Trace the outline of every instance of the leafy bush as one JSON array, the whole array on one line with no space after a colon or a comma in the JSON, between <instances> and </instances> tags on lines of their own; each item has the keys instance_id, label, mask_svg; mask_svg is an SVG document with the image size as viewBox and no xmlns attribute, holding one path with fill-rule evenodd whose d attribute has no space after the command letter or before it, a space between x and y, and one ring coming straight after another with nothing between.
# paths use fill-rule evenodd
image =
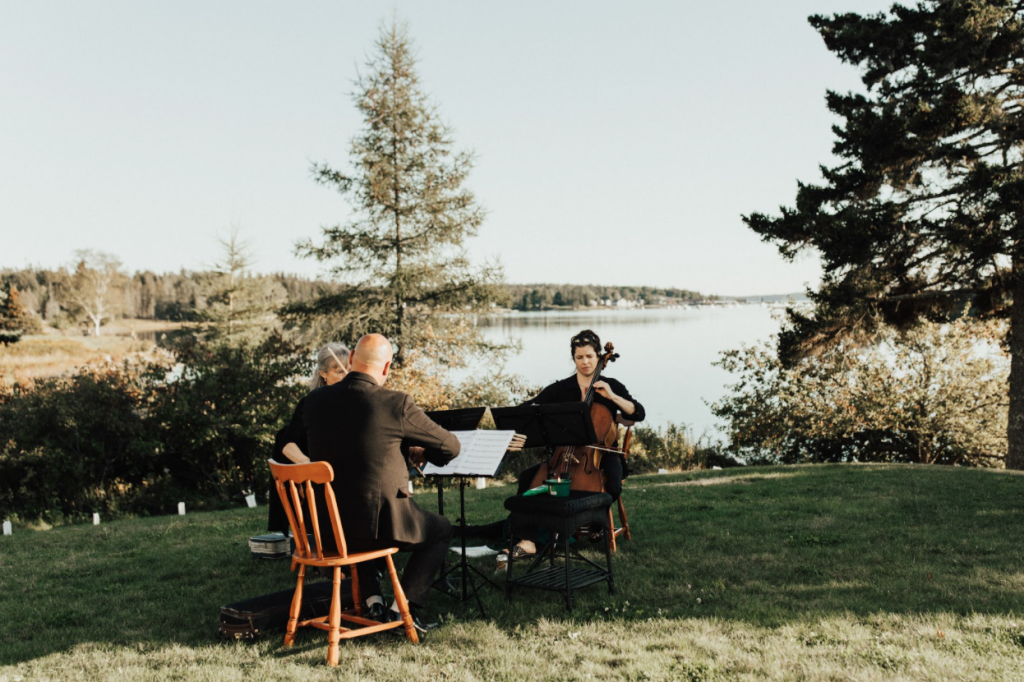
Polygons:
<instances>
[{"instance_id":1,"label":"leafy bush","mask_svg":"<svg viewBox=\"0 0 1024 682\"><path fill-rule=\"evenodd\" d=\"M274 434L289 417L298 401L308 389L298 378L305 376L309 368L303 349L274 334L259 345L232 346L207 344L190 337L183 338L173 352L180 363L178 371L166 377L163 372L153 374L149 411L159 443L159 465L180 485L207 500L226 502L254 490L268 490L271 475L265 461L271 456Z\"/></svg>"},{"instance_id":2,"label":"leafy bush","mask_svg":"<svg viewBox=\"0 0 1024 682\"><path fill-rule=\"evenodd\" d=\"M632 473L653 473L660 469L675 470L701 469L716 466L725 467L738 466L739 462L721 452L720 446L702 438L695 441L690 434L686 426L670 422L662 429L642 424L633 427L630 449L629 466Z\"/></svg>"},{"instance_id":3,"label":"leafy bush","mask_svg":"<svg viewBox=\"0 0 1024 682\"><path fill-rule=\"evenodd\" d=\"M299 348L274 336L258 346L234 347L205 345L189 336L175 351L176 367L169 371L166 363L89 366L73 376L46 379L10 387L0 385L0 513L4 518L41 519L51 523L88 517L95 510L105 515L167 513L182 499L198 507L223 505L252 490L267 490L270 482L267 464L275 432L288 417L306 388L297 378L306 374L307 363Z\"/></svg>"},{"instance_id":4,"label":"leafy bush","mask_svg":"<svg viewBox=\"0 0 1024 682\"><path fill-rule=\"evenodd\" d=\"M731 452L753 463L845 461L906 462L1001 466L1006 450L1008 359L997 341L1005 336L1005 322L981 323L965 317L948 324L928 323L903 333L883 327L870 344L859 347L836 345L819 355L803 359L791 367L784 367L769 344L725 352L717 364L739 377L731 395L712 405L712 412L727 423Z\"/></svg>"},{"instance_id":5,"label":"leafy bush","mask_svg":"<svg viewBox=\"0 0 1024 682\"><path fill-rule=\"evenodd\" d=\"M129 498L136 496L154 477L157 445L141 411L143 391L137 374L129 366L106 366L86 369L75 376L45 379L32 384L10 387L0 397L0 514L55 521L86 516L96 511L106 514L117 513Z\"/></svg>"}]
</instances>

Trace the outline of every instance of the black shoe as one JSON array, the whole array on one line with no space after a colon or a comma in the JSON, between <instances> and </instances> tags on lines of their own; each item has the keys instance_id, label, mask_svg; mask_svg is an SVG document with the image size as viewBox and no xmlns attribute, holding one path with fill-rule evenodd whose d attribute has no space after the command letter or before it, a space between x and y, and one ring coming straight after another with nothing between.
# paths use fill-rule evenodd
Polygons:
<instances>
[{"instance_id":1,"label":"black shoe","mask_svg":"<svg viewBox=\"0 0 1024 682\"><path fill-rule=\"evenodd\" d=\"M370 605L365 613L365 617L371 620L373 620L379 623L384 623L389 622L387 611L383 603L381 602L375 602L374 604Z\"/></svg>"},{"instance_id":2,"label":"black shoe","mask_svg":"<svg viewBox=\"0 0 1024 682\"><path fill-rule=\"evenodd\" d=\"M436 622L426 623L421 617L422 610L420 608L410 605L410 613L412 617L414 627L420 635L424 634L439 627L440 623ZM401 613L395 610L389 610L388 613L390 622L401 621ZM404 630L397 627L394 631L397 635L405 636Z\"/></svg>"}]
</instances>

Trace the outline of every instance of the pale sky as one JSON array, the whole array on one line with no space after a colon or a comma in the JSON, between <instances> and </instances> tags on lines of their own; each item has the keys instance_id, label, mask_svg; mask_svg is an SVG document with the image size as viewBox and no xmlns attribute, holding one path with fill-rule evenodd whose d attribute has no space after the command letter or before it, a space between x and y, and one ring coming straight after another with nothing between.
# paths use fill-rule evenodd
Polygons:
<instances>
[{"instance_id":1,"label":"pale sky","mask_svg":"<svg viewBox=\"0 0 1024 682\"><path fill-rule=\"evenodd\" d=\"M358 68L372 48L380 23L397 13L418 46L420 79L453 130L457 145L478 155L468 184L489 216L469 247L475 260L501 259L508 281L672 286L725 295L793 292L818 281L819 267L813 255L789 264L743 225L740 215L793 204L797 180L818 181L818 165L834 163L825 91L858 89L857 71L832 56L806 20L811 13L878 12L891 3L867 0L834 0L509 3L457 2L20 2L0 0L0 269L68 264L75 249L90 248L118 255L129 271L201 269L218 258L217 240L235 224L252 244L258 272L283 271L317 276L320 265L294 256L294 242L318 235L320 226L344 222L350 210L342 197L314 183L309 170L313 160L346 167L350 140L362 125L350 97Z\"/></svg>"}]
</instances>

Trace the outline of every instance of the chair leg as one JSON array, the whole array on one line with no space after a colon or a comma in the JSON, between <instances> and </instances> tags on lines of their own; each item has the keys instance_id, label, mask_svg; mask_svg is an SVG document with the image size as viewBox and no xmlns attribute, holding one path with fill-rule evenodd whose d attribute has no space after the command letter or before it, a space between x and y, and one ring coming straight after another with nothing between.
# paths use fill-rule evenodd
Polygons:
<instances>
[{"instance_id":1,"label":"chair leg","mask_svg":"<svg viewBox=\"0 0 1024 682\"><path fill-rule=\"evenodd\" d=\"M624 530L624 535L627 540L631 540L631 534L626 511L620 495L618 502L619 519Z\"/></svg>"},{"instance_id":2,"label":"chair leg","mask_svg":"<svg viewBox=\"0 0 1024 682\"><path fill-rule=\"evenodd\" d=\"M563 531L565 571L565 589L567 610L572 611L573 606L571 582L571 565L570 546L571 530L568 523Z\"/></svg>"},{"instance_id":3,"label":"chair leg","mask_svg":"<svg viewBox=\"0 0 1024 682\"><path fill-rule=\"evenodd\" d=\"M333 567L333 574L332 597L329 620L327 665L332 666L337 666L339 662L340 624L341 617L340 598L340 594L341 572L340 567Z\"/></svg>"},{"instance_id":4,"label":"chair leg","mask_svg":"<svg viewBox=\"0 0 1024 682\"><path fill-rule=\"evenodd\" d=\"M610 536L611 549L612 553L617 551L615 536L615 530L614 521L612 514L611 507L609 507L608 512L608 528L609 530L605 533Z\"/></svg>"},{"instance_id":5,"label":"chair leg","mask_svg":"<svg viewBox=\"0 0 1024 682\"><path fill-rule=\"evenodd\" d=\"M284 642L284 646L291 646L294 641L301 609L305 574L307 568L305 564L301 564L299 568L297 582L289 612L289 619L287 624Z\"/></svg>"},{"instance_id":6,"label":"chair leg","mask_svg":"<svg viewBox=\"0 0 1024 682\"><path fill-rule=\"evenodd\" d=\"M506 563L505 586L505 596L507 602L511 602L513 586L512 578L513 568L513 549L516 545L516 536L510 530L510 534L508 550L508 559Z\"/></svg>"},{"instance_id":7,"label":"chair leg","mask_svg":"<svg viewBox=\"0 0 1024 682\"><path fill-rule=\"evenodd\" d=\"M394 597L403 621L406 637L414 644L419 642L418 634L413 624L413 620L409 609L409 605L402 587L399 580L391 555L386 555L386 560L388 571L392 582Z\"/></svg>"},{"instance_id":8,"label":"chair leg","mask_svg":"<svg viewBox=\"0 0 1024 682\"><path fill-rule=\"evenodd\" d=\"M609 594L614 594L614 584L612 568L612 560L611 553L614 534L610 528L606 535L606 540L605 547L608 577Z\"/></svg>"},{"instance_id":9,"label":"chair leg","mask_svg":"<svg viewBox=\"0 0 1024 682\"><path fill-rule=\"evenodd\" d=\"M356 566L353 566L351 571L352 575L351 580L351 584L354 610L357 616L363 616L363 601L361 597L361 589L358 574L358 570Z\"/></svg>"}]
</instances>

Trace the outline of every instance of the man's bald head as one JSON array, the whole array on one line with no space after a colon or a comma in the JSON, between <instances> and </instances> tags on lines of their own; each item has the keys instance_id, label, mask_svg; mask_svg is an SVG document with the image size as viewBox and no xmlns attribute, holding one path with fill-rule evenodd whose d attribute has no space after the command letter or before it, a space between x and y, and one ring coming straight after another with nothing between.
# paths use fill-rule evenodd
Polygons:
<instances>
[{"instance_id":1,"label":"man's bald head","mask_svg":"<svg viewBox=\"0 0 1024 682\"><path fill-rule=\"evenodd\" d=\"M361 337L350 355L351 370L368 374L374 377L381 386L385 383L393 356L393 349L389 340L381 334L369 334Z\"/></svg>"}]
</instances>

